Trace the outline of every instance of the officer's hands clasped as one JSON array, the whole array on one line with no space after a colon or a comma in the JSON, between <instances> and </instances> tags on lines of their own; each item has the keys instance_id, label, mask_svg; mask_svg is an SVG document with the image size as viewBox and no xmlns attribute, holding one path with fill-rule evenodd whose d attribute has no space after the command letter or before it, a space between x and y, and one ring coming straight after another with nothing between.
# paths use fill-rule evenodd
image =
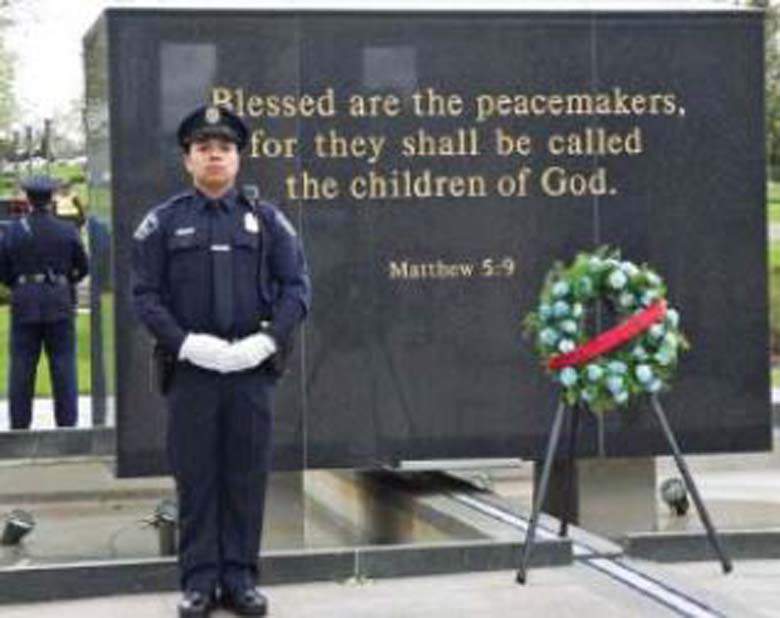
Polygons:
<instances>
[{"instance_id":1,"label":"officer's hands clasped","mask_svg":"<svg viewBox=\"0 0 780 618\"><path fill-rule=\"evenodd\" d=\"M221 356L226 353L230 344L226 341L215 336L207 334L192 333L187 335L179 351L179 360L188 361L193 364L202 368L222 372Z\"/></svg>"},{"instance_id":2,"label":"officer's hands clasped","mask_svg":"<svg viewBox=\"0 0 780 618\"><path fill-rule=\"evenodd\" d=\"M273 339L267 334L261 332L246 337L235 342L229 345L227 352L223 354L221 361L223 372L230 372L241 371L253 368L259 365L276 352L277 347Z\"/></svg>"},{"instance_id":3,"label":"officer's hands clasped","mask_svg":"<svg viewBox=\"0 0 780 618\"><path fill-rule=\"evenodd\" d=\"M231 343L212 335L197 333L191 333L185 338L178 355L179 360L187 361L199 367L221 373L229 373L247 370L258 366L278 350L272 337L264 333L257 333Z\"/></svg>"}]
</instances>

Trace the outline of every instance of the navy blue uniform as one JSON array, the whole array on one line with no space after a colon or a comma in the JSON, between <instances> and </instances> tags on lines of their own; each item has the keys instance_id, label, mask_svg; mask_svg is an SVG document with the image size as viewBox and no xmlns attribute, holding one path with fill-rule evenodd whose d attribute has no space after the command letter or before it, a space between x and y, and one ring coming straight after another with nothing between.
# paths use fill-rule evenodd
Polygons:
<instances>
[{"instance_id":1,"label":"navy blue uniform","mask_svg":"<svg viewBox=\"0 0 780 618\"><path fill-rule=\"evenodd\" d=\"M309 309L310 285L302 247L297 234L278 209L269 204L253 205L233 188L216 203L194 189L153 208L134 233L132 296L137 314L160 345L176 358L187 333L208 333L232 341L258 332L265 321L271 322L267 331L282 348ZM270 456L272 420L271 403L277 376L268 360L255 369L223 374L178 361L167 397L169 420L167 440L168 454L177 487L180 521L179 557L183 589L212 590L217 584L238 588L255 585L266 485ZM220 324L215 312L215 278L223 277L230 272L231 321ZM229 269L223 272L215 253L229 259Z\"/></svg>"},{"instance_id":2,"label":"navy blue uniform","mask_svg":"<svg viewBox=\"0 0 780 618\"><path fill-rule=\"evenodd\" d=\"M45 208L35 208L29 215L11 223L0 244L0 280L12 289L9 391L11 425L12 429L25 429L30 427L36 370L42 345L48 357L54 394L56 424L61 427L76 425L78 416L78 396L76 362L76 341L74 329L75 284L87 275L88 260L76 227L55 217Z\"/></svg>"}]
</instances>

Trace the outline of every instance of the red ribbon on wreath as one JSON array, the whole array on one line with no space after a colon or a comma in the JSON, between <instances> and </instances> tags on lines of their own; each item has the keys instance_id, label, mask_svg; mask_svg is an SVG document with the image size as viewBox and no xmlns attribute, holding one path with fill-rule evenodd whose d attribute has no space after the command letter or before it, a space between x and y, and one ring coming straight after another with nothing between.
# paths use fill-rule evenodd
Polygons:
<instances>
[{"instance_id":1,"label":"red ribbon on wreath","mask_svg":"<svg viewBox=\"0 0 780 618\"><path fill-rule=\"evenodd\" d=\"M665 300L661 299L639 313L635 314L616 326L602 333L568 353L560 354L551 357L548 362L549 369L556 370L569 366L576 366L581 365L598 356L605 354L626 343L648 329L655 323L663 319L667 310L667 304Z\"/></svg>"}]
</instances>

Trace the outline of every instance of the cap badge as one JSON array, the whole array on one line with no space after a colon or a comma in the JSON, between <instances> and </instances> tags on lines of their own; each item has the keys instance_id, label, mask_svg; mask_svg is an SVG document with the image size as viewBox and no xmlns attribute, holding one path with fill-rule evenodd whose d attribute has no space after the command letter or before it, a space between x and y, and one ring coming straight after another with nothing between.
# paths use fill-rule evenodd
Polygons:
<instances>
[{"instance_id":1,"label":"cap badge","mask_svg":"<svg viewBox=\"0 0 780 618\"><path fill-rule=\"evenodd\" d=\"M221 118L220 112L219 108L211 106L207 108L205 112L205 119L207 123L213 125L219 123Z\"/></svg>"}]
</instances>

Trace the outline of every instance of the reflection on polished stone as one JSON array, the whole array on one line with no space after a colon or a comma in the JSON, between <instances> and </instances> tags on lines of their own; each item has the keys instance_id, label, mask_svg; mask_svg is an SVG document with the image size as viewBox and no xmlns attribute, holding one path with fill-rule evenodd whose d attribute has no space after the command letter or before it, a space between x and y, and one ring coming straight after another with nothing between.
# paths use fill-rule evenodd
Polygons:
<instances>
[{"instance_id":1,"label":"reflection on polished stone","mask_svg":"<svg viewBox=\"0 0 780 618\"><path fill-rule=\"evenodd\" d=\"M47 430L58 429L55 424L54 413L54 398L35 397L33 404L33 416L30 430ZM92 413L92 399L89 395L79 396L78 402L79 410L78 422L75 428L79 429L94 428ZM9 423L8 400L4 399L0 401L0 431L9 431L10 423ZM112 427L116 425L113 414L113 406L109 406L109 415L105 419L105 426Z\"/></svg>"}]
</instances>

